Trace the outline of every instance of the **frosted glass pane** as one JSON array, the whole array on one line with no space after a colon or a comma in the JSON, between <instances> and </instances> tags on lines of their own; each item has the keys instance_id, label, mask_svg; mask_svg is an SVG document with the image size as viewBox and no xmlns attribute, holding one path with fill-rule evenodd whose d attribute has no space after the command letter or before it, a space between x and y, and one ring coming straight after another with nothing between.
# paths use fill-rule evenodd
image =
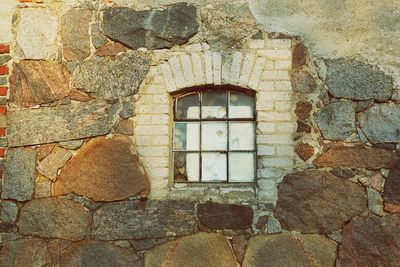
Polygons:
<instances>
[{"instance_id":1,"label":"frosted glass pane","mask_svg":"<svg viewBox=\"0 0 400 267\"><path fill-rule=\"evenodd\" d=\"M199 139L200 128L200 124L198 123L194 123L178 122L180 123L175 123L174 134L174 150L199 150L199 145L200 137Z\"/></svg>"},{"instance_id":2,"label":"frosted glass pane","mask_svg":"<svg viewBox=\"0 0 400 267\"><path fill-rule=\"evenodd\" d=\"M200 180L199 177L200 176L199 169L199 164L200 160L199 153L190 153L178 152L174 152L174 180L177 182L183 182L187 181L191 182L195 182Z\"/></svg>"},{"instance_id":3,"label":"frosted glass pane","mask_svg":"<svg viewBox=\"0 0 400 267\"><path fill-rule=\"evenodd\" d=\"M236 92L230 92L229 111L229 118L253 118L254 116L254 98L251 96L242 93Z\"/></svg>"},{"instance_id":4,"label":"frosted glass pane","mask_svg":"<svg viewBox=\"0 0 400 267\"><path fill-rule=\"evenodd\" d=\"M178 97L176 101L175 112L175 118L178 119L198 119L200 115L199 100L199 94L197 93L193 93L180 97Z\"/></svg>"},{"instance_id":5,"label":"frosted glass pane","mask_svg":"<svg viewBox=\"0 0 400 267\"><path fill-rule=\"evenodd\" d=\"M254 171L255 164L254 153L232 152L234 153L229 153L229 182L253 182L255 177L255 169Z\"/></svg>"},{"instance_id":6,"label":"frosted glass pane","mask_svg":"<svg viewBox=\"0 0 400 267\"><path fill-rule=\"evenodd\" d=\"M226 118L227 102L227 92L225 91L207 91L202 93L202 118Z\"/></svg>"},{"instance_id":7,"label":"frosted glass pane","mask_svg":"<svg viewBox=\"0 0 400 267\"><path fill-rule=\"evenodd\" d=\"M230 122L229 125L229 142L230 150L254 150L254 133L254 123L252 122Z\"/></svg>"},{"instance_id":8,"label":"frosted glass pane","mask_svg":"<svg viewBox=\"0 0 400 267\"><path fill-rule=\"evenodd\" d=\"M227 150L227 126L226 122L221 123L213 122L205 122L203 123L202 124L202 134L201 139L202 137L202 150Z\"/></svg>"},{"instance_id":9,"label":"frosted glass pane","mask_svg":"<svg viewBox=\"0 0 400 267\"><path fill-rule=\"evenodd\" d=\"M226 181L227 173L227 163L226 154L218 153L202 153L202 181Z\"/></svg>"}]
</instances>

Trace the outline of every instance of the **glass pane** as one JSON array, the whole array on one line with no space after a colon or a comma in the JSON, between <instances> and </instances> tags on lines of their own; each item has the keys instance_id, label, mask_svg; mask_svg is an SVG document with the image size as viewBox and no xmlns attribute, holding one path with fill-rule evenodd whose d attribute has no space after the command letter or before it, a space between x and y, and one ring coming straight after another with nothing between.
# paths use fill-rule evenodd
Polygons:
<instances>
[{"instance_id":1,"label":"glass pane","mask_svg":"<svg viewBox=\"0 0 400 267\"><path fill-rule=\"evenodd\" d=\"M255 177L255 157L253 152L249 153L236 152L229 153L229 182L253 182Z\"/></svg>"},{"instance_id":2,"label":"glass pane","mask_svg":"<svg viewBox=\"0 0 400 267\"><path fill-rule=\"evenodd\" d=\"M202 93L202 118L226 118L227 100L227 92L225 91L206 91Z\"/></svg>"},{"instance_id":3,"label":"glass pane","mask_svg":"<svg viewBox=\"0 0 400 267\"><path fill-rule=\"evenodd\" d=\"M230 92L229 111L229 118L253 118L254 116L254 97L242 93L236 92Z\"/></svg>"},{"instance_id":4,"label":"glass pane","mask_svg":"<svg viewBox=\"0 0 400 267\"><path fill-rule=\"evenodd\" d=\"M174 178L175 182L194 182L199 181L199 164L200 160L199 153L190 153L178 152L174 152Z\"/></svg>"},{"instance_id":5,"label":"glass pane","mask_svg":"<svg viewBox=\"0 0 400 267\"><path fill-rule=\"evenodd\" d=\"M227 163L226 154L220 153L202 153L202 181L226 181L227 173Z\"/></svg>"},{"instance_id":6,"label":"glass pane","mask_svg":"<svg viewBox=\"0 0 400 267\"><path fill-rule=\"evenodd\" d=\"M177 122L176 124L175 122L174 135L174 150L199 150L199 139L200 125L199 123L191 122L185 123L187 122Z\"/></svg>"},{"instance_id":7,"label":"glass pane","mask_svg":"<svg viewBox=\"0 0 400 267\"><path fill-rule=\"evenodd\" d=\"M202 125L202 130L201 139L202 145L201 143L202 150L222 150L226 151L227 149L227 126L226 122L203 122Z\"/></svg>"},{"instance_id":8,"label":"glass pane","mask_svg":"<svg viewBox=\"0 0 400 267\"><path fill-rule=\"evenodd\" d=\"M254 150L255 132L254 127L254 123L252 122L230 122L229 125L229 146L230 150Z\"/></svg>"},{"instance_id":9,"label":"glass pane","mask_svg":"<svg viewBox=\"0 0 400 267\"><path fill-rule=\"evenodd\" d=\"M192 93L181 97L176 98L175 117L177 119L199 119L200 115L199 100L199 95L196 91L196 93Z\"/></svg>"}]
</instances>

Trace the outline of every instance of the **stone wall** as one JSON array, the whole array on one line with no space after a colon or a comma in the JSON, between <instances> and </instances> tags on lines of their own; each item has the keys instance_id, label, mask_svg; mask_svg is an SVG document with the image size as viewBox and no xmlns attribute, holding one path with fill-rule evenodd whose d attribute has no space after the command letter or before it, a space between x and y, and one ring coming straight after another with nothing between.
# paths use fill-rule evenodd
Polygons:
<instances>
[{"instance_id":1,"label":"stone wall","mask_svg":"<svg viewBox=\"0 0 400 267\"><path fill-rule=\"evenodd\" d=\"M355 57L349 50L343 33L323 38L302 24L304 17L284 17L289 12L304 12L303 4L269 1L267 6L256 1L241 2L176 1L94 0L22 0L18 2L6 0L2 11L0 45L0 150L2 177L0 225L0 266L239 266L397 266L400 261L400 109L396 52L380 57L381 50ZM257 181L250 185L231 184L197 185L173 182L172 152L173 96L186 88L202 85L235 85L254 92L256 96ZM381 23L385 29L385 46L394 46L390 39L398 33L394 25ZM369 5L386 14L390 4ZM320 26L329 29L341 23L334 21ZM326 44L336 35L339 41Z\"/></svg>"}]
</instances>

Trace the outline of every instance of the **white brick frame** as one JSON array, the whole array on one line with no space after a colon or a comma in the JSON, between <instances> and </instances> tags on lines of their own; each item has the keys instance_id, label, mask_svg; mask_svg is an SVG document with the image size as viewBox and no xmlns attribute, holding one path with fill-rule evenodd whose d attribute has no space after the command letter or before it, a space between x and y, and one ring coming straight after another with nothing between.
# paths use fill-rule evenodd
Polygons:
<instances>
[{"instance_id":1,"label":"white brick frame","mask_svg":"<svg viewBox=\"0 0 400 267\"><path fill-rule=\"evenodd\" d=\"M245 49L230 51L210 51L208 46L197 44L192 47L203 47L192 52L188 49L183 52L170 52L169 60L151 68L139 90L136 106L134 137L139 156L150 178L151 186L150 198L158 199L165 198L205 198L211 197L223 200L229 195L229 202L244 201L243 196L252 197L264 201L275 202L277 198L277 186L284 174L290 172L293 167L293 134L295 130L296 121L293 110L292 89L289 74L291 66L291 40L249 40ZM238 86L256 91L257 131L257 188L233 187L229 194L229 185L207 187L201 184L194 187L173 183L172 142L173 106L171 94L187 87L198 86L212 84L216 85L227 84ZM235 191L243 199L234 199Z\"/></svg>"}]
</instances>

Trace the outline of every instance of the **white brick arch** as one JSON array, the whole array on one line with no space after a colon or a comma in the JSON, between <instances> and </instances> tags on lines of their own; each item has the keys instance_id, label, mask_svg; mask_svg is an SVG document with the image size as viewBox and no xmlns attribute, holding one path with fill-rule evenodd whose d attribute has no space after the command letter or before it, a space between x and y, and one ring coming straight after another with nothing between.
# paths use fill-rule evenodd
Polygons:
<instances>
[{"instance_id":1,"label":"white brick arch","mask_svg":"<svg viewBox=\"0 0 400 267\"><path fill-rule=\"evenodd\" d=\"M196 48L180 52L171 52L167 60L151 68L139 89L136 109L134 136L139 156L150 178L151 186L150 198L207 198L207 187L202 186L196 187L184 188L180 185L175 186L173 182L172 149L172 125L173 117L171 96L176 94L188 88L206 85L231 85L255 91L256 95L257 128L257 148L258 160L257 179L258 187L231 189L240 191L239 195L253 197L272 202L276 201L276 186L283 174L289 171L293 166L293 140L292 135L295 130L295 116L293 115L292 90L288 71L291 65L291 40L250 40L244 49L229 51L210 51L208 47L198 44L190 45ZM223 201L224 195L232 193L226 187L217 190Z\"/></svg>"}]
</instances>

